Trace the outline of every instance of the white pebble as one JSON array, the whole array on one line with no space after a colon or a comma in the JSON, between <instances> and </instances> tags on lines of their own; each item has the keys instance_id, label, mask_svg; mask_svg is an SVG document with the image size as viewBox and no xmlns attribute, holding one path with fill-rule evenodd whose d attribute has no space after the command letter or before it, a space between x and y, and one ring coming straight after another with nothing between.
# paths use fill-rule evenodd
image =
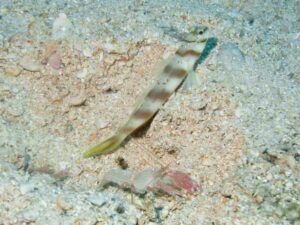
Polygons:
<instances>
[{"instance_id":1,"label":"white pebble","mask_svg":"<svg viewBox=\"0 0 300 225\"><path fill-rule=\"evenodd\" d=\"M87 57L92 57L93 52L91 48L88 46L84 46L83 51L83 55Z\"/></svg>"},{"instance_id":2,"label":"white pebble","mask_svg":"<svg viewBox=\"0 0 300 225\"><path fill-rule=\"evenodd\" d=\"M28 56L23 57L20 61L19 64L23 69L24 69L28 71L35 72L37 72L41 70L41 64L32 58Z\"/></svg>"},{"instance_id":3,"label":"white pebble","mask_svg":"<svg viewBox=\"0 0 300 225\"><path fill-rule=\"evenodd\" d=\"M96 121L96 125L97 129L102 129L106 128L109 124L110 123L102 119L97 119Z\"/></svg>"},{"instance_id":4,"label":"white pebble","mask_svg":"<svg viewBox=\"0 0 300 225\"><path fill-rule=\"evenodd\" d=\"M68 104L70 106L80 106L80 105L84 104L84 101L85 103L87 97L85 91L82 89L78 95L70 98Z\"/></svg>"},{"instance_id":5,"label":"white pebble","mask_svg":"<svg viewBox=\"0 0 300 225\"><path fill-rule=\"evenodd\" d=\"M21 184L20 187L20 191L23 195L30 192L34 191L35 187L36 186L32 183L23 183L25 184Z\"/></svg>"},{"instance_id":6,"label":"white pebble","mask_svg":"<svg viewBox=\"0 0 300 225\"><path fill-rule=\"evenodd\" d=\"M111 199L109 197L100 193L96 194L94 194L89 196L87 199L87 200L93 204L101 207L102 206Z\"/></svg>"},{"instance_id":7,"label":"white pebble","mask_svg":"<svg viewBox=\"0 0 300 225\"><path fill-rule=\"evenodd\" d=\"M88 74L88 69L86 68L84 68L77 73L77 77L82 81L84 81Z\"/></svg>"}]
</instances>

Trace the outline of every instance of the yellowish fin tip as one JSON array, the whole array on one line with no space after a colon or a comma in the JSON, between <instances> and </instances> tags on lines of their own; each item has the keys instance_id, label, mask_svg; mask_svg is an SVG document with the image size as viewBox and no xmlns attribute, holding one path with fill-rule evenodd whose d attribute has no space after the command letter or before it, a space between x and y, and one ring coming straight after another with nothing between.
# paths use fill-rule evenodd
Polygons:
<instances>
[{"instance_id":1,"label":"yellowish fin tip","mask_svg":"<svg viewBox=\"0 0 300 225\"><path fill-rule=\"evenodd\" d=\"M114 151L119 147L123 140L123 139L117 136L112 136L99 144L84 152L84 157L87 158L93 156L99 155L106 154L110 153Z\"/></svg>"}]
</instances>

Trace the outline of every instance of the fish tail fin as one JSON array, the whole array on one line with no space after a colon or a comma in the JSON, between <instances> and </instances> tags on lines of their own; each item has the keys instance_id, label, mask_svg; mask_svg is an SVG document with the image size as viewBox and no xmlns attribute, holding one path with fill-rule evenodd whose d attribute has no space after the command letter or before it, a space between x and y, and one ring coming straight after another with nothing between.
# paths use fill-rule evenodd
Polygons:
<instances>
[{"instance_id":1,"label":"fish tail fin","mask_svg":"<svg viewBox=\"0 0 300 225\"><path fill-rule=\"evenodd\" d=\"M124 139L122 136L117 134L107 139L95 146L84 152L84 157L87 158L93 156L99 155L106 154L110 153L114 151L120 146Z\"/></svg>"}]
</instances>

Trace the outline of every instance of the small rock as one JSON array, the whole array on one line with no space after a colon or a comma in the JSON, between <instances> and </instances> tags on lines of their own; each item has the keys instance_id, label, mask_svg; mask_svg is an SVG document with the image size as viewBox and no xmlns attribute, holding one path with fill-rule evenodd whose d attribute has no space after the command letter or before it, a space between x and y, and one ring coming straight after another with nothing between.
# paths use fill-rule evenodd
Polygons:
<instances>
[{"instance_id":1,"label":"small rock","mask_svg":"<svg viewBox=\"0 0 300 225\"><path fill-rule=\"evenodd\" d=\"M259 204L263 202L264 200L264 198L262 196L258 195L257 196L256 195L254 199L255 201L255 202Z\"/></svg>"},{"instance_id":2,"label":"small rock","mask_svg":"<svg viewBox=\"0 0 300 225\"><path fill-rule=\"evenodd\" d=\"M213 102L210 104L210 108L212 111L216 111L220 109L220 107L219 103L215 102Z\"/></svg>"},{"instance_id":3,"label":"small rock","mask_svg":"<svg viewBox=\"0 0 300 225\"><path fill-rule=\"evenodd\" d=\"M232 43L225 43L220 47L218 55L218 63L222 65L225 69L230 70L238 70L243 66L245 62L245 58L244 55L236 44Z\"/></svg>"},{"instance_id":4,"label":"small rock","mask_svg":"<svg viewBox=\"0 0 300 225\"><path fill-rule=\"evenodd\" d=\"M110 123L102 119L97 119L96 122L97 129L102 129L106 128L109 124Z\"/></svg>"},{"instance_id":5,"label":"small rock","mask_svg":"<svg viewBox=\"0 0 300 225\"><path fill-rule=\"evenodd\" d=\"M93 53L93 50L88 46L84 46L83 51L83 55L86 57L92 57Z\"/></svg>"},{"instance_id":6,"label":"small rock","mask_svg":"<svg viewBox=\"0 0 300 225\"><path fill-rule=\"evenodd\" d=\"M13 116L15 117L19 117L19 116L23 115L24 111L24 107L23 109L22 105L13 104L12 106L8 108L8 112Z\"/></svg>"},{"instance_id":7,"label":"small rock","mask_svg":"<svg viewBox=\"0 0 300 225\"><path fill-rule=\"evenodd\" d=\"M67 211L73 208L73 206L66 202L64 198L62 197L58 197L57 202L56 200L56 204L57 208L63 211Z\"/></svg>"},{"instance_id":8,"label":"small rock","mask_svg":"<svg viewBox=\"0 0 300 225\"><path fill-rule=\"evenodd\" d=\"M79 106L83 104L84 104L84 101L85 103L87 96L86 98L86 94L84 90L82 89L78 95L74 97L71 97L68 102L68 105L71 106Z\"/></svg>"},{"instance_id":9,"label":"small rock","mask_svg":"<svg viewBox=\"0 0 300 225\"><path fill-rule=\"evenodd\" d=\"M77 77L82 81L84 81L86 78L88 74L88 69L87 68L83 68L82 70L77 73Z\"/></svg>"},{"instance_id":10,"label":"small rock","mask_svg":"<svg viewBox=\"0 0 300 225\"><path fill-rule=\"evenodd\" d=\"M5 68L5 74L9 76L16 76L21 75L19 74L23 71L22 70L20 67L16 66L14 67L9 67Z\"/></svg>"},{"instance_id":11,"label":"small rock","mask_svg":"<svg viewBox=\"0 0 300 225\"><path fill-rule=\"evenodd\" d=\"M32 183L23 183L25 184L21 184L20 187L20 191L23 195L27 193L31 192L35 190L35 185Z\"/></svg>"},{"instance_id":12,"label":"small rock","mask_svg":"<svg viewBox=\"0 0 300 225\"><path fill-rule=\"evenodd\" d=\"M197 96L198 97L194 99L194 98L189 101L189 105L192 109L196 111L203 110L206 108L208 103L207 102L204 98L200 98Z\"/></svg>"},{"instance_id":13,"label":"small rock","mask_svg":"<svg viewBox=\"0 0 300 225\"><path fill-rule=\"evenodd\" d=\"M28 71L35 72L37 72L41 70L41 64L32 58L28 56L23 57L20 61L19 64L23 69L24 69Z\"/></svg>"},{"instance_id":14,"label":"small rock","mask_svg":"<svg viewBox=\"0 0 300 225\"><path fill-rule=\"evenodd\" d=\"M107 203L109 201L109 197L100 193L96 194L94 194L89 196L87 199L87 200L93 204L98 206L100 207Z\"/></svg>"},{"instance_id":15,"label":"small rock","mask_svg":"<svg viewBox=\"0 0 300 225\"><path fill-rule=\"evenodd\" d=\"M86 100L86 97L84 96L77 96L72 98L71 98L69 102L69 106L78 106L83 105Z\"/></svg>"}]
</instances>

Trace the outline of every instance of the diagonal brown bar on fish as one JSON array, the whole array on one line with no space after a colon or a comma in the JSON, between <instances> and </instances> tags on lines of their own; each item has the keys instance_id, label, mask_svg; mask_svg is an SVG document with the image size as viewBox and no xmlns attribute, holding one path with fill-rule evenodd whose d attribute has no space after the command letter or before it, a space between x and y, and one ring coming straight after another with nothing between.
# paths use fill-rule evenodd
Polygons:
<instances>
[{"instance_id":1,"label":"diagonal brown bar on fish","mask_svg":"<svg viewBox=\"0 0 300 225\"><path fill-rule=\"evenodd\" d=\"M89 157L103 154L107 154L115 151L128 136L148 122L176 90L184 80L190 72L192 72L196 63L205 47L206 43L206 39L196 43L189 43L182 46L176 51L175 55L170 58L160 74L158 76L152 89L149 90L133 112L124 126L119 129L114 135L88 150L84 153L84 157Z\"/></svg>"}]
</instances>

